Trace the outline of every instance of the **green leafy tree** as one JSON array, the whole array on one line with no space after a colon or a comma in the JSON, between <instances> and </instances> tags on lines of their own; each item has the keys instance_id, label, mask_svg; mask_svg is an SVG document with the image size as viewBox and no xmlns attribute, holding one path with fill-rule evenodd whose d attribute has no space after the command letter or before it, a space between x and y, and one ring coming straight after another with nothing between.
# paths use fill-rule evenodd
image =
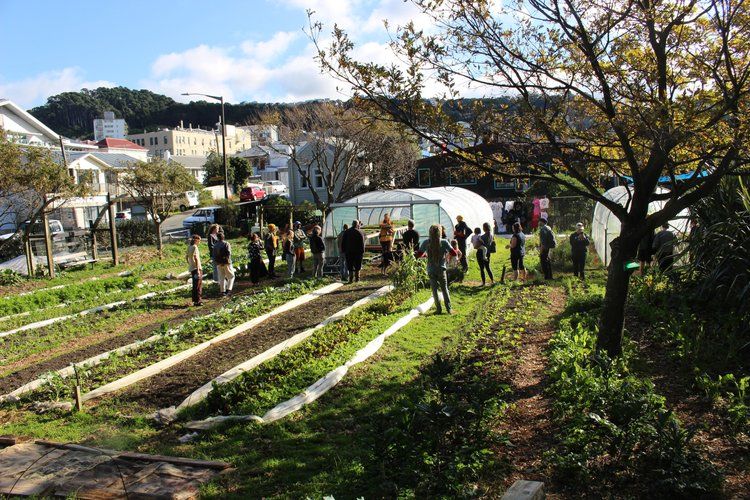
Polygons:
<instances>
[{"instance_id":1,"label":"green leafy tree","mask_svg":"<svg viewBox=\"0 0 750 500\"><path fill-rule=\"evenodd\" d=\"M597 346L615 357L621 353L624 310L630 281L624 264L634 258L641 237L712 192L722 178L746 168L750 103L750 19L747 2L699 0L612 0L604 3L591 0L515 0L499 6L488 0L414 0L425 15L434 18L430 31L420 31L412 23L398 30L391 45L398 55L390 66L358 61L354 55L355 46L346 32L335 26L329 45L321 46L322 25L311 20L309 33L319 49L318 56L323 68L352 86L354 93L415 133L438 144L448 143L448 153L467 163L467 168L508 178L526 178L555 182L608 207L621 222L621 233L613 242ZM505 105L489 107L478 101L472 104L473 128L483 135L485 147L471 150L452 138L461 137L461 128L445 111L445 102L455 100L467 86L510 98ZM624 207L604 197L599 183L602 177L631 178L629 203ZM424 95L428 84L446 90L434 100ZM649 214L649 202L664 201L663 209ZM655 193L664 176L670 181L665 192ZM676 180L680 173L690 173L685 180Z\"/></svg>"},{"instance_id":2,"label":"green leafy tree","mask_svg":"<svg viewBox=\"0 0 750 500\"><path fill-rule=\"evenodd\" d=\"M253 174L252 164L245 158L237 157L230 157L228 163L228 171L231 171L235 193L238 193Z\"/></svg>"},{"instance_id":3,"label":"green leafy tree","mask_svg":"<svg viewBox=\"0 0 750 500\"><path fill-rule=\"evenodd\" d=\"M139 205L143 206L154 222L157 241L157 248L161 256L162 249L161 224L174 208L176 200L184 195L185 191L198 189L199 185L195 179L185 167L176 162L167 162L160 158L152 158L151 160L135 162L128 167L125 172L120 172L119 184Z\"/></svg>"}]
</instances>

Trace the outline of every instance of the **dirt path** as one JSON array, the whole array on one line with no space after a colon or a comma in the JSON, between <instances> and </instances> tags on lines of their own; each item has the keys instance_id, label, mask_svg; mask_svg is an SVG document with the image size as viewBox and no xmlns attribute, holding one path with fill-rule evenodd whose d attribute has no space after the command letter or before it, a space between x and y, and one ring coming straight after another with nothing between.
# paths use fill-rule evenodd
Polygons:
<instances>
[{"instance_id":1,"label":"dirt path","mask_svg":"<svg viewBox=\"0 0 750 500\"><path fill-rule=\"evenodd\" d=\"M750 491L750 437L740 434L734 435L729 428L722 414L714 408L712 404L693 388L694 374L670 354L673 348L668 347L654 337L649 328L632 315L628 315L626 323L640 354L641 370L656 385L656 392L666 398L667 407L672 410L685 427L693 426L698 430L693 438L702 450L704 457L722 469L725 480L725 490L727 498L747 498Z\"/></svg>"},{"instance_id":2,"label":"dirt path","mask_svg":"<svg viewBox=\"0 0 750 500\"><path fill-rule=\"evenodd\" d=\"M184 306L172 306L142 314L129 320L127 325L109 325L103 330L86 333L77 338L74 343L67 343L54 348L31 355L3 367L3 371L16 370L0 378L0 394L9 392L37 378L46 372L59 370L73 363L79 362L101 353L144 339L152 335L164 325L171 328L183 323L189 319L211 313L222 307L228 301L215 297L207 297L202 307L189 307L189 298ZM239 281L235 287L235 295L246 295L254 292L249 283Z\"/></svg>"},{"instance_id":3,"label":"dirt path","mask_svg":"<svg viewBox=\"0 0 750 500\"><path fill-rule=\"evenodd\" d=\"M503 452L512 468L505 480L505 486L509 487L517 479L544 481L549 498L549 479L543 467L543 454L551 448L554 442L555 430L552 425L551 402L545 393L547 378L545 372L548 361L545 350L556 327L556 316L564 309L565 297L561 288L549 288L549 300L546 305L553 316L543 324L532 325L522 334L517 354L518 363L511 378L511 384L515 407L509 414L503 426L507 430L511 445L503 448Z\"/></svg>"},{"instance_id":4,"label":"dirt path","mask_svg":"<svg viewBox=\"0 0 750 500\"><path fill-rule=\"evenodd\" d=\"M115 396L120 404L137 406L139 411L155 410L179 403L193 391L225 371L294 335L316 325L329 316L380 288L385 283L379 280L365 282L355 285L347 285L294 309L288 313L271 318L252 329L225 341L217 344L173 367L127 389Z\"/></svg>"}]
</instances>

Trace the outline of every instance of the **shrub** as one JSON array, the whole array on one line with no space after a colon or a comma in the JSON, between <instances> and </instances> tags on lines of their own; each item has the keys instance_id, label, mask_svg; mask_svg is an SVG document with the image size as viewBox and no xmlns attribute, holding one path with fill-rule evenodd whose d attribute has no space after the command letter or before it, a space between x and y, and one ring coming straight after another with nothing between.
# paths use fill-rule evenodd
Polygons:
<instances>
[{"instance_id":1,"label":"shrub","mask_svg":"<svg viewBox=\"0 0 750 500\"><path fill-rule=\"evenodd\" d=\"M155 227L153 222L143 219L130 219L117 224L117 228L118 244L123 247L130 246L137 246L156 245L156 240Z\"/></svg>"},{"instance_id":2,"label":"shrub","mask_svg":"<svg viewBox=\"0 0 750 500\"><path fill-rule=\"evenodd\" d=\"M391 274L391 279L395 288L401 290L407 290L413 293L427 285L428 279L426 264L426 259L418 259L413 252L405 251L401 260L395 264L393 272Z\"/></svg>"},{"instance_id":3,"label":"shrub","mask_svg":"<svg viewBox=\"0 0 750 500\"><path fill-rule=\"evenodd\" d=\"M264 203L264 216L266 224L272 223L277 226L277 228L282 229L290 222L290 212L293 206L291 201L285 197L277 196L267 199Z\"/></svg>"},{"instance_id":4,"label":"shrub","mask_svg":"<svg viewBox=\"0 0 750 500\"><path fill-rule=\"evenodd\" d=\"M16 284L21 282L24 280L23 276L16 272L12 270L8 269L0 270L0 286L6 286Z\"/></svg>"}]
</instances>

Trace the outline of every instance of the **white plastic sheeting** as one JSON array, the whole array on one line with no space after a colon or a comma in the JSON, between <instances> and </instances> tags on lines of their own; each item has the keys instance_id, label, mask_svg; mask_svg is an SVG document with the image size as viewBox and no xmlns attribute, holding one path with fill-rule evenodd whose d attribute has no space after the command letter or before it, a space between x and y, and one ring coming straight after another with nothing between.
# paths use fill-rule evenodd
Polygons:
<instances>
[{"instance_id":1,"label":"white plastic sheeting","mask_svg":"<svg viewBox=\"0 0 750 500\"><path fill-rule=\"evenodd\" d=\"M341 229L340 225L344 223L350 224L354 218L361 220L364 225L378 225L386 213L394 220L411 218L415 220L415 227L422 239L426 239L429 226L437 223L445 226L448 236L452 235L452 229L457 223L456 216L461 215L472 230L476 227L481 227L485 223L493 223L493 212L488 202L478 194L460 187L437 187L424 189L401 189L386 191L375 191L362 194L346 201L347 204L383 204L375 207L367 206L334 208L333 212L326 220L324 231L325 237L335 237ZM434 201L436 204L408 204L414 201Z\"/></svg>"},{"instance_id":2,"label":"white plastic sheeting","mask_svg":"<svg viewBox=\"0 0 750 500\"><path fill-rule=\"evenodd\" d=\"M333 370L317 381L300 394L279 404L261 416L250 415L230 416L218 416L199 421L193 421L186 424L186 428L193 430L206 430L229 421L253 421L259 423L269 423L282 418L300 409L306 405L316 400L341 381L351 367L366 360L378 351L388 337L395 333L418 316L428 311L433 304L433 298L429 298L426 302L422 303L397 321L380 335L371 341L364 347L355 353L353 357L344 364Z\"/></svg>"},{"instance_id":3,"label":"white plastic sheeting","mask_svg":"<svg viewBox=\"0 0 750 500\"><path fill-rule=\"evenodd\" d=\"M609 264L611 254L610 243L620 234L621 224L619 220L610 210L600 203L595 205L591 229L591 235L598 255L605 266ZM627 186L618 186L605 192L603 196L625 207L629 207L630 195ZM689 211L685 209L669 222L672 230L679 234L683 234L688 231ZM666 201L654 201L649 204L648 214L661 210L665 205ZM656 193L662 193L668 190L657 187Z\"/></svg>"}]
</instances>

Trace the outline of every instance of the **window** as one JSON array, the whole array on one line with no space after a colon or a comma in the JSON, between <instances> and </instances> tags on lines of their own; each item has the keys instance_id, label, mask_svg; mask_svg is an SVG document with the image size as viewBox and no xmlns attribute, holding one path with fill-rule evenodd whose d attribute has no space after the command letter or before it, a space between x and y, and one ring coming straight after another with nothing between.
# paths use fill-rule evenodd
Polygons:
<instances>
[{"instance_id":1,"label":"window","mask_svg":"<svg viewBox=\"0 0 750 500\"><path fill-rule=\"evenodd\" d=\"M418 187L431 187L431 173L429 168L419 168L418 171Z\"/></svg>"},{"instance_id":2,"label":"window","mask_svg":"<svg viewBox=\"0 0 750 500\"><path fill-rule=\"evenodd\" d=\"M323 188L323 177L322 173L318 170L316 170L315 173L315 187L318 188Z\"/></svg>"},{"instance_id":3,"label":"window","mask_svg":"<svg viewBox=\"0 0 750 500\"><path fill-rule=\"evenodd\" d=\"M164 145L168 144L168 140L167 136L164 136L163 139L163 144L166 144Z\"/></svg>"},{"instance_id":4,"label":"window","mask_svg":"<svg viewBox=\"0 0 750 500\"><path fill-rule=\"evenodd\" d=\"M300 186L303 188L307 188L308 186L307 182L307 178L303 176L300 176Z\"/></svg>"},{"instance_id":5,"label":"window","mask_svg":"<svg viewBox=\"0 0 750 500\"><path fill-rule=\"evenodd\" d=\"M516 185L513 181L507 182L501 179L494 179L493 184L494 189L497 190L515 189Z\"/></svg>"},{"instance_id":6,"label":"window","mask_svg":"<svg viewBox=\"0 0 750 500\"><path fill-rule=\"evenodd\" d=\"M453 169L450 169L449 174L449 185L453 185L457 186L464 185L476 185L477 183L476 178L466 174L461 173L460 171L454 173Z\"/></svg>"}]
</instances>

